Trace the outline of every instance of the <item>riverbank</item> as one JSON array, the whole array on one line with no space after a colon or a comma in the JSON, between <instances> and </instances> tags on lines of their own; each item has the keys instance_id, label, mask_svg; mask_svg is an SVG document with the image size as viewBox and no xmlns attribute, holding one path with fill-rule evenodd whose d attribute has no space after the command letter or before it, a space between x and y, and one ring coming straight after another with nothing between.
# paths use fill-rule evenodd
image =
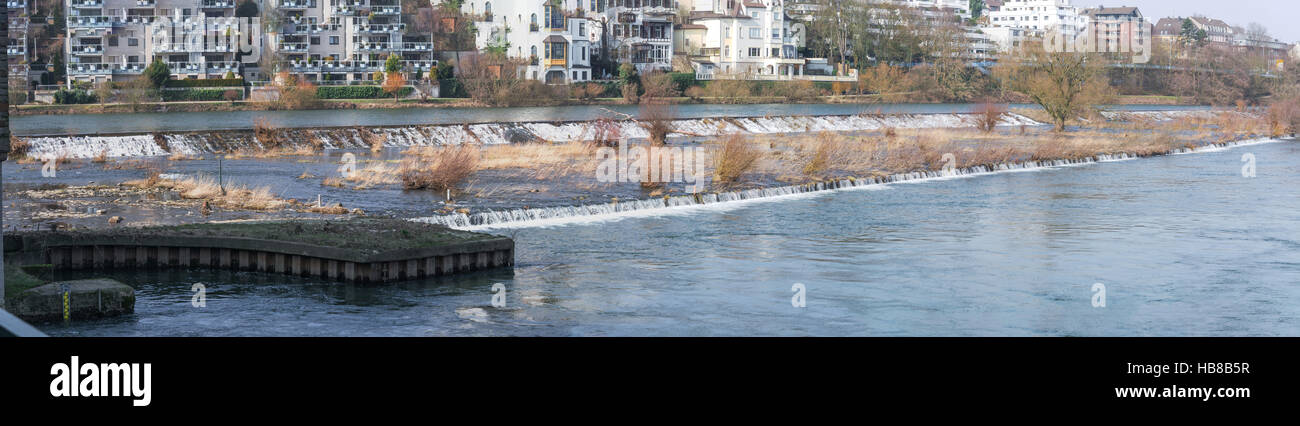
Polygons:
<instances>
[{"instance_id":1,"label":"riverbank","mask_svg":"<svg viewBox=\"0 0 1300 426\"><path fill-rule=\"evenodd\" d=\"M127 104L76 104L66 105L44 104L10 105L10 115L18 117L36 115L165 113L193 112L275 111L284 109L273 103L245 101L210 101L206 102L175 102ZM809 104L849 104L876 105L896 103L896 95L839 95L835 96L823 96L807 99L790 99L773 96L759 96L729 99L677 97L658 100L671 105L760 105L774 103ZM415 99L405 99L396 102L391 99L335 99L321 100L316 107L305 110L399 109L491 108L469 98L434 98L425 100ZM1115 104L1124 105L1173 106L1197 106L1188 99L1170 96L1154 96L1133 95L1117 97ZM597 98L588 100L571 99L557 106L611 106L630 105L622 98Z\"/></svg>"}]
</instances>

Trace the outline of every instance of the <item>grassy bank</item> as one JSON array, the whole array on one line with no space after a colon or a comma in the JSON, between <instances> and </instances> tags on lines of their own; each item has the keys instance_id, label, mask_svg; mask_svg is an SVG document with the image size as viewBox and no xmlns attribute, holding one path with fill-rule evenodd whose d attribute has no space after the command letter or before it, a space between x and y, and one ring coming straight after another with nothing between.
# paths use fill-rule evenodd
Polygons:
<instances>
[{"instance_id":1,"label":"grassy bank","mask_svg":"<svg viewBox=\"0 0 1300 426\"><path fill-rule=\"evenodd\" d=\"M46 283L46 282L24 271L23 267L8 265L4 265L4 273L5 297L7 300L16 298L24 291L37 287Z\"/></svg>"}]
</instances>

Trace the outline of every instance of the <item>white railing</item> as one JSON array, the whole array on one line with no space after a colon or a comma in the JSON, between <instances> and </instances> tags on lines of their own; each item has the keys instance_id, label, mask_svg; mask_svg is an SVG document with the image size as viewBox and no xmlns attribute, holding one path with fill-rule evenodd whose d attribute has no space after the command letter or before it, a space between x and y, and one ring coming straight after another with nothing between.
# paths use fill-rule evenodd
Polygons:
<instances>
[{"instance_id":1,"label":"white railing","mask_svg":"<svg viewBox=\"0 0 1300 426\"><path fill-rule=\"evenodd\" d=\"M360 32L381 33L395 32L403 30L406 24L400 23L396 24L354 24L354 31Z\"/></svg>"},{"instance_id":2,"label":"white railing","mask_svg":"<svg viewBox=\"0 0 1300 426\"><path fill-rule=\"evenodd\" d=\"M72 7L77 8L97 8L103 6L103 0L72 0L71 3Z\"/></svg>"},{"instance_id":3,"label":"white railing","mask_svg":"<svg viewBox=\"0 0 1300 426\"><path fill-rule=\"evenodd\" d=\"M202 8L231 8L235 7L234 0L202 0Z\"/></svg>"},{"instance_id":4,"label":"white railing","mask_svg":"<svg viewBox=\"0 0 1300 426\"><path fill-rule=\"evenodd\" d=\"M107 16L69 16L67 19L67 26L73 28L104 28L111 27L113 24L114 18Z\"/></svg>"},{"instance_id":5,"label":"white railing","mask_svg":"<svg viewBox=\"0 0 1300 426\"><path fill-rule=\"evenodd\" d=\"M71 45L71 50L72 54L91 55L103 54L103 45L97 44L86 44L82 45Z\"/></svg>"},{"instance_id":6,"label":"white railing","mask_svg":"<svg viewBox=\"0 0 1300 426\"><path fill-rule=\"evenodd\" d=\"M7 55L14 56L22 56L26 54L26 49L25 45L11 45L7 47Z\"/></svg>"},{"instance_id":7,"label":"white railing","mask_svg":"<svg viewBox=\"0 0 1300 426\"><path fill-rule=\"evenodd\" d=\"M27 4L25 0L9 0L6 2L8 8L13 9L25 9Z\"/></svg>"},{"instance_id":8,"label":"white railing","mask_svg":"<svg viewBox=\"0 0 1300 426\"><path fill-rule=\"evenodd\" d=\"M113 71L113 67L111 64L97 63L67 63L67 73L71 75L88 75L111 74Z\"/></svg>"},{"instance_id":9,"label":"white railing","mask_svg":"<svg viewBox=\"0 0 1300 426\"><path fill-rule=\"evenodd\" d=\"M312 8L316 7L316 1L302 0L280 0L278 4L280 8L291 9L301 9Z\"/></svg>"}]
</instances>

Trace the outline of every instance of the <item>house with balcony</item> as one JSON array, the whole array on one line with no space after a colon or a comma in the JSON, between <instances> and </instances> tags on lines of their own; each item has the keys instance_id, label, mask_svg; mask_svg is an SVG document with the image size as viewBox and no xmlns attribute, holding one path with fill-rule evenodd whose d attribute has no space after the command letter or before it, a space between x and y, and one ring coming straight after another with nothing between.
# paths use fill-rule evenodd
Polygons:
<instances>
[{"instance_id":1,"label":"house with balcony","mask_svg":"<svg viewBox=\"0 0 1300 426\"><path fill-rule=\"evenodd\" d=\"M480 50L499 52L521 64L515 71L518 78L544 81L548 84L568 84L595 79L591 65L594 53L592 32L596 30L586 8L595 3L583 0L467 0L462 3L462 12L472 16L476 30L476 44Z\"/></svg>"},{"instance_id":2,"label":"house with balcony","mask_svg":"<svg viewBox=\"0 0 1300 426\"><path fill-rule=\"evenodd\" d=\"M617 63L631 63L642 73L654 70L671 71L673 67L675 21L678 9L677 1L671 0L596 0L591 3L596 7L592 19L603 24L604 38L595 33L595 43L607 42L611 44L603 49L609 52Z\"/></svg>"},{"instance_id":3,"label":"house with balcony","mask_svg":"<svg viewBox=\"0 0 1300 426\"><path fill-rule=\"evenodd\" d=\"M266 36L268 50L279 59L276 70L262 70L269 75L281 71L320 84L344 84L373 81L375 72L382 72L389 54L395 54L402 58L403 72L411 74L410 78L426 75L437 64L433 57L433 45L427 35L422 37L408 37L406 23L401 22L401 0L267 0L268 7L277 9L282 17L281 23Z\"/></svg>"},{"instance_id":4,"label":"house with balcony","mask_svg":"<svg viewBox=\"0 0 1300 426\"><path fill-rule=\"evenodd\" d=\"M241 75L241 67L236 58L239 47L227 36L238 29L234 16L235 0L64 0L67 14L65 53L69 87L78 82L120 81L136 78L154 59L165 62L176 79L198 79L221 78L230 73Z\"/></svg>"},{"instance_id":5,"label":"house with balcony","mask_svg":"<svg viewBox=\"0 0 1300 426\"><path fill-rule=\"evenodd\" d=\"M988 35L990 41L997 45L999 51L1006 52L1018 50L1026 40L1041 40L1051 31L1072 39L1086 30L1088 19L1068 0L987 0L986 4L988 8L984 14L988 18L981 28L983 33Z\"/></svg>"},{"instance_id":6,"label":"house with balcony","mask_svg":"<svg viewBox=\"0 0 1300 426\"><path fill-rule=\"evenodd\" d=\"M786 12L782 0L681 0L678 6L689 11L689 21L678 35L685 39L679 41L679 46L688 49L688 58L699 79L800 80L856 80L856 76L837 76L813 75L809 73L808 60L799 54L800 37L806 36L792 31L793 20Z\"/></svg>"}]
</instances>

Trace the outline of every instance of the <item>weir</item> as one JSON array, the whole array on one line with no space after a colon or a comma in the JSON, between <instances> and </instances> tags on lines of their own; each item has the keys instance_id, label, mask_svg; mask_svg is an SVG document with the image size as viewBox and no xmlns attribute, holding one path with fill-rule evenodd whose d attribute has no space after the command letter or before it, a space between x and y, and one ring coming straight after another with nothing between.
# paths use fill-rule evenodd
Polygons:
<instances>
[{"instance_id":1,"label":"weir","mask_svg":"<svg viewBox=\"0 0 1300 426\"><path fill-rule=\"evenodd\" d=\"M563 121L429 125L384 127L283 128L272 130L281 147L290 148L316 146L326 149L369 149L374 140L387 147L439 146L469 143L494 144L534 142L569 142L595 139L599 131L595 121ZM38 159L46 155L85 159L105 154L109 157L163 156L173 154L196 155L221 152L255 151L267 148L257 137L253 130L236 130L145 134L94 135L51 135L24 137L30 146L27 156ZM854 115L732 117L674 120L674 137L713 137L730 134L786 134L828 131L836 132L877 130L888 128L951 128L974 127L979 117L975 114L858 114ZM620 135L631 138L645 138L650 135L637 120L613 121ZM1006 114L1000 124L1008 126L1034 126L1042 124L1018 114Z\"/></svg>"},{"instance_id":2,"label":"weir","mask_svg":"<svg viewBox=\"0 0 1300 426\"><path fill-rule=\"evenodd\" d=\"M1133 159L1138 156L1125 153L1098 155L1084 158L983 165L946 171L922 171L864 178L852 177L806 184L717 193L704 193L680 196L586 205L492 211L469 214L458 213L411 219L420 222L444 225L454 229L472 229L528 225L532 223L563 222L581 218L610 217L633 212L662 209L701 207L726 203L777 198L826 191L862 189L895 183L958 177L967 177L995 173L1027 170ZM1259 139L1211 144L1195 148L1178 148L1165 154L1183 154L1265 142L1270 139Z\"/></svg>"}]
</instances>

